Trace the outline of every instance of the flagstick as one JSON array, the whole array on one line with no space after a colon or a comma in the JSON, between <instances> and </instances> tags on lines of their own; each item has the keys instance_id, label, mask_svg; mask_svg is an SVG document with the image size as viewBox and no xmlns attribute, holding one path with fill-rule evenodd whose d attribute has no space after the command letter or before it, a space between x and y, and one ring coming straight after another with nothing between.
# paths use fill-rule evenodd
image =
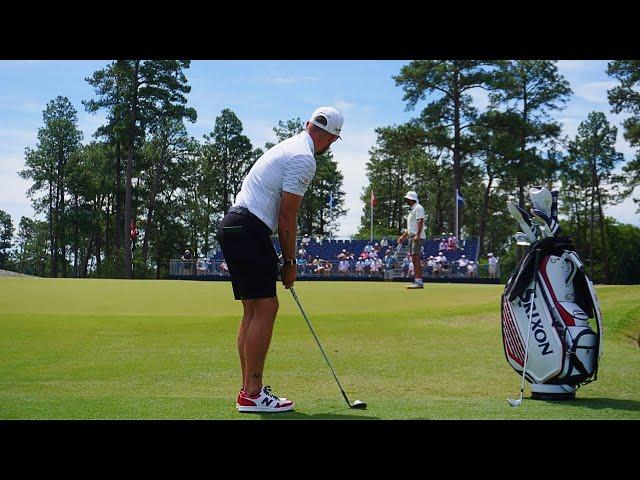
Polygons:
<instances>
[{"instance_id":1,"label":"flagstick","mask_svg":"<svg viewBox=\"0 0 640 480\"><path fill-rule=\"evenodd\" d=\"M457 239L459 238L458 223L458 190L456 187L455 203L456 207L455 220L455 235Z\"/></svg>"},{"instance_id":2,"label":"flagstick","mask_svg":"<svg viewBox=\"0 0 640 480\"><path fill-rule=\"evenodd\" d=\"M332 213L333 205L333 196L331 191L330 194L330 201L329 203L330 215L329 234L331 241L333 237L332 232L332 225L333 217Z\"/></svg>"},{"instance_id":3,"label":"flagstick","mask_svg":"<svg viewBox=\"0 0 640 480\"><path fill-rule=\"evenodd\" d=\"M374 210L373 201L373 194L372 192L371 207L371 229L370 242L373 243L373 208Z\"/></svg>"}]
</instances>

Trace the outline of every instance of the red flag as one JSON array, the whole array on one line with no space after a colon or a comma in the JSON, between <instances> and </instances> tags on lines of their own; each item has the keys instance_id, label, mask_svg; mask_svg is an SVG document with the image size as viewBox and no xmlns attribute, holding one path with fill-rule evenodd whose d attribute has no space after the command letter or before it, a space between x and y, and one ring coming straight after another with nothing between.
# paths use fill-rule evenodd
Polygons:
<instances>
[{"instance_id":1,"label":"red flag","mask_svg":"<svg viewBox=\"0 0 640 480\"><path fill-rule=\"evenodd\" d=\"M374 207L377 205L377 199L375 197L373 190L371 192L371 196L370 203L371 201L371 206Z\"/></svg>"}]
</instances>

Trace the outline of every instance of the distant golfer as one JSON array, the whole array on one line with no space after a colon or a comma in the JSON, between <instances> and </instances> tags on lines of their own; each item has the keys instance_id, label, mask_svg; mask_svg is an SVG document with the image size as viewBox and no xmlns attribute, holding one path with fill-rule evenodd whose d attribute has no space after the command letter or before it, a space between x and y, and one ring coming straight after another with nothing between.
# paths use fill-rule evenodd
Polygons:
<instances>
[{"instance_id":1,"label":"distant golfer","mask_svg":"<svg viewBox=\"0 0 640 480\"><path fill-rule=\"evenodd\" d=\"M291 288L296 278L296 219L303 197L316 172L315 154L324 154L339 137L343 122L343 115L333 107L320 107L314 111L303 132L277 144L260 157L246 176L234 204L223 219L217 233L224 257L228 265L235 299L242 301L244 311L238 334L238 348L242 372L242 388L238 394L236 407L242 412L280 412L290 410L294 407L293 401L275 396L269 386L263 385L263 370L279 305L276 293L277 276L279 271L284 288ZM270 237L277 227L284 264L280 270L277 256Z\"/></svg>"},{"instance_id":2,"label":"distant golfer","mask_svg":"<svg viewBox=\"0 0 640 480\"><path fill-rule=\"evenodd\" d=\"M413 262L414 270L414 282L410 285L406 287L409 289L422 289L423 287L421 256L422 248L426 241L425 222L425 213L424 209L418 202L418 194L414 191L409 191L405 196L405 202L411 207L407 219L407 228L398 239L398 243L402 243L409 237L410 254Z\"/></svg>"}]
</instances>

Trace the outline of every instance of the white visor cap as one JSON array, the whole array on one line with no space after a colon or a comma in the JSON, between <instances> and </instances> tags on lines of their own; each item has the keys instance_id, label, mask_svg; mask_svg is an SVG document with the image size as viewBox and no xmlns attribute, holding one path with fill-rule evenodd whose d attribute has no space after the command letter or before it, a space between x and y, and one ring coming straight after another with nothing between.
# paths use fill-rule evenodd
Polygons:
<instances>
[{"instance_id":1,"label":"white visor cap","mask_svg":"<svg viewBox=\"0 0 640 480\"><path fill-rule=\"evenodd\" d=\"M318 127L340 138L341 129L343 125L343 114L333 107L327 106L323 107L320 107L315 110L308 121ZM327 124L324 125L314 119L319 116L326 118Z\"/></svg>"}]
</instances>

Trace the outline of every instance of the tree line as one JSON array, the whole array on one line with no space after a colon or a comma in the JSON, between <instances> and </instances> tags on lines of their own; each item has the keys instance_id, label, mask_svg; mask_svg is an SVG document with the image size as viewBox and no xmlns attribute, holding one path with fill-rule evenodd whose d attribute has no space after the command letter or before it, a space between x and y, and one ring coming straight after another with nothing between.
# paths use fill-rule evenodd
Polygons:
<instances>
[{"instance_id":1,"label":"tree line","mask_svg":"<svg viewBox=\"0 0 640 480\"><path fill-rule=\"evenodd\" d=\"M374 236L398 235L405 226L403 197L407 190L416 190L426 211L428 235L435 236L455 231L456 190L464 200L459 207L460 237L479 236L481 255L491 252L503 257L503 274L508 274L515 265L513 235L517 227L506 211L506 201L514 201L526 209L528 188L538 185L560 190L561 224L566 234L571 235L590 272L598 282L640 282L640 229L605 216L604 210L630 196L640 183L640 149L628 162L615 148L617 128L609 123L604 112L592 111L580 124L574 139L564 135L560 124L551 118L550 113L564 108L572 93L570 85L559 72L556 62L539 60L507 61L439 60L435 61L411 61L392 79L403 91L407 111L415 111L420 104L419 115L404 124L380 127L367 164L368 183L360 197L365 206L359 234L368 238L370 228L371 192L375 194ZM640 147L640 61L611 61L607 67L607 74L616 81L616 86L607 91L611 112L631 114L623 123L625 138L632 147ZM486 91L488 106L482 114L472 93Z\"/></svg>"},{"instance_id":2,"label":"tree line","mask_svg":"<svg viewBox=\"0 0 640 480\"><path fill-rule=\"evenodd\" d=\"M65 96L58 96L46 105L35 147L25 148L25 168L18 174L31 182L28 194L35 212L44 217L43 221L22 216L16 230L9 215L0 209L0 267L40 276L61 277L158 278L168 276L169 261L188 249L196 256L208 254L213 248L217 226L239 191L245 175L264 151L243 134L243 124L232 110L224 108L216 119L211 132L198 139L188 135L185 123L197 121L197 111L188 105L186 96L191 90L185 73L191 62L178 60L119 60L110 63L85 80L93 87L95 96L82 102L86 112L105 112L106 120L86 143L78 127L77 110ZM304 199L299 218L299 229L310 234L327 234L345 213L342 175L329 151L316 157L318 164L316 175ZM304 129L304 122L297 118L281 122L273 129L279 142ZM331 217L325 199L332 193L333 207Z\"/></svg>"}]
</instances>

